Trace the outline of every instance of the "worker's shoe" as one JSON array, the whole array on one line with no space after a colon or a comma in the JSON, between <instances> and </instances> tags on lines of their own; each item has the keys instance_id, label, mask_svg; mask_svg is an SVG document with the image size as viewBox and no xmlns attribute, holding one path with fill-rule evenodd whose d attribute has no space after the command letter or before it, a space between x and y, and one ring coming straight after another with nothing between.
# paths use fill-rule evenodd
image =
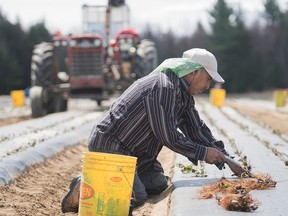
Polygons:
<instances>
[{"instance_id":1,"label":"worker's shoe","mask_svg":"<svg viewBox=\"0 0 288 216\"><path fill-rule=\"evenodd\" d=\"M73 212L77 213L78 211L79 204L80 190L81 177L79 176L73 179L70 185L70 189L66 196L64 198L61 205L61 209L63 213L68 212Z\"/></svg>"}]
</instances>

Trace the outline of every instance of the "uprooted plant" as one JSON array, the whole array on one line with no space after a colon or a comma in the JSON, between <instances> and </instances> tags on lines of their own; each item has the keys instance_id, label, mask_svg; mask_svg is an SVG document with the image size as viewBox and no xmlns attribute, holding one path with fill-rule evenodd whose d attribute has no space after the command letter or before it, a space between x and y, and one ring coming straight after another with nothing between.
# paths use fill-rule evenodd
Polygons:
<instances>
[{"instance_id":1,"label":"uprooted plant","mask_svg":"<svg viewBox=\"0 0 288 216\"><path fill-rule=\"evenodd\" d=\"M204 187L199 190L199 197L203 199L208 199L214 197L218 200L218 204L224 208L231 211L242 211L247 212L256 210L259 206L259 202L252 197L249 193L252 190L267 190L272 188L276 186L276 182L272 180L270 176L262 174L250 174L249 178L241 178L233 180L229 180L223 177L223 178L216 182Z\"/></svg>"}]
</instances>

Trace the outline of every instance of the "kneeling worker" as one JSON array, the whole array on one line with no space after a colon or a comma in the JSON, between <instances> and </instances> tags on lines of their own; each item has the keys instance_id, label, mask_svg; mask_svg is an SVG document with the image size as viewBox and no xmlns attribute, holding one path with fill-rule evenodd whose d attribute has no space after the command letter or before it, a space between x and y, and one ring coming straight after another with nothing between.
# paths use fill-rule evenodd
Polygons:
<instances>
[{"instance_id":1,"label":"kneeling worker","mask_svg":"<svg viewBox=\"0 0 288 216\"><path fill-rule=\"evenodd\" d=\"M200 93L209 88L212 79L218 83L224 83L224 81L217 71L217 61L214 55L205 49L195 48L184 52L182 58L172 58L166 60L161 64L151 73L133 83L118 99L111 107L103 119L96 123L93 129L88 142L89 151L111 153L126 155L137 157L137 167L133 187L133 205L136 206L144 203L148 195L153 194L159 194L165 190L168 185L162 166L156 158L164 145L175 152L186 156L193 164L197 164L198 160L206 162L210 164L214 164L220 169L224 168L225 156L228 155L221 140L216 140L207 126L200 118L195 106L193 95ZM75 177L70 185L70 190L62 202L62 212L77 212L79 203L80 177ZM231 170L237 175L245 171L232 164L228 163Z\"/></svg>"}]
</instances>

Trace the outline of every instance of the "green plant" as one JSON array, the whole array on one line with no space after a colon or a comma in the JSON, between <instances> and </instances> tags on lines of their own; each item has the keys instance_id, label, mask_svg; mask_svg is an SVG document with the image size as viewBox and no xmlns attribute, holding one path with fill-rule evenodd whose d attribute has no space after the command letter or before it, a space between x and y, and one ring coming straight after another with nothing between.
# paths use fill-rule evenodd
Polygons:
<instances>
[{"instance_id":1,"label":"green plant","mask_svg":"<svg viewBox=\"0 0 288 216\"><path fill-rule=\"evenodd\" d=\"M181 163L177 163L176 165L180 168L182 173L185 174L190 173L195 174L192 176L197 177L207 177L207 176L204 165L203 163L199 163L201 164L197 166L192 164L188 165L185 165Z\"/></svg>"}]
</instances>

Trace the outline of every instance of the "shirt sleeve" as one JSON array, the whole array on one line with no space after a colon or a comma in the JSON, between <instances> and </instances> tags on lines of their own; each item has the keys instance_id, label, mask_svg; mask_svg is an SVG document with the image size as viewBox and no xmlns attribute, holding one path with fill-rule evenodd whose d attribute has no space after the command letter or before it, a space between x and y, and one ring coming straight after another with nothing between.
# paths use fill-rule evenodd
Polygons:
<instances>
[{"instance_id":1,"label":"shirt sleeve","mask_svg":"<svg viewBox=\"0 0 288 216\"><path fill-rule=\"evenodd\" d=\"M225 148L224 144L222 140L216 140L211 131L205 123L200 117L199 114L194 105L191 105L189 110L183 114L182 118L182 122L179 126L179 127L184 134L190 139L203 145L207 147L211 147L215 148L220 151L226 155L229 155L225 149ZM223 163L216 164L216 166L220 169L222 169L224 165ZM197 164L197 162L192 159L188 159L191 160L193 163Z\"/></svg>"},{"instance_id":2,"label":"shirt sleeve","mask_svg":"<svg viewBox=\"0 0 288 216\"><path fill-rule=\"evenodd\" d=\"M157 137L158 141L172 150L189 158L192 158L196 160L204 160L206 156L208 148L199 143L191 141L188 137L185 137L182 133L177 130L177 122L175 113L176 99L176 94L174 90L170 88L160 88L152 91L145 97L144 101L149 123L150 124L154 134Z\"/></svg>"},{"instance_id":3,"label":"shirt sleeve","mask_svg":"<svg viewBox=\"0 0 288 216\"><path fill-rule=\"evenodd\" d=\"M227 155L228 155L224 147L224 143L220 140L216 140L211 131L205 123L200 117L199 114L194 105L192 106L191 106L189 110L183 114L182 119L182 123L178 126L181 130L188 138L192 140L208 147L213 147Z\"/></svg>"}]
</instances>

